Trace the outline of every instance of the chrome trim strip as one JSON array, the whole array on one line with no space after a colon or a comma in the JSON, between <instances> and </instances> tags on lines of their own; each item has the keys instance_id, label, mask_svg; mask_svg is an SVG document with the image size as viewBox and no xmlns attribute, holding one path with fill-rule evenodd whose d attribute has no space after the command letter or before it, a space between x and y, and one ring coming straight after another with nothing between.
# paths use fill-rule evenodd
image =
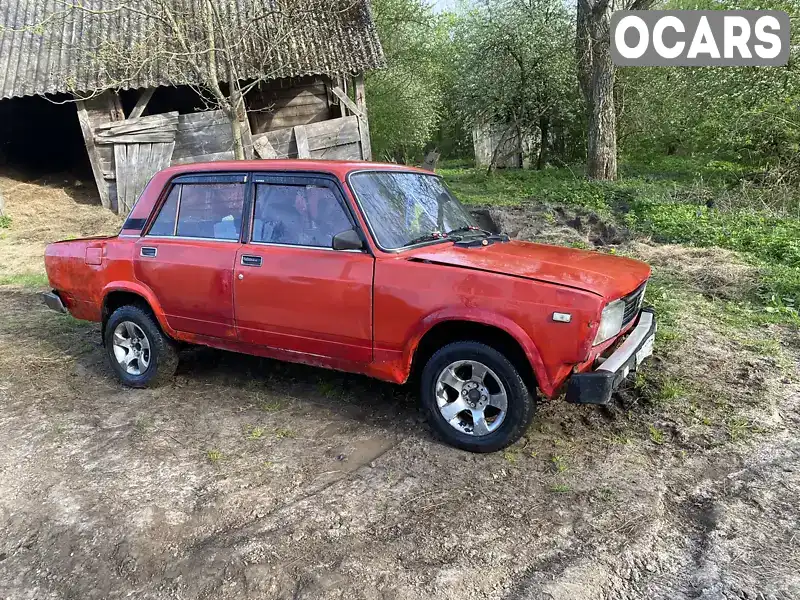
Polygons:
<instances>
[{"instance_id":1,"label":"chrome trim strip","mask_svg":"<svg viewBox=\"0 0 800 600\"><path fill-rule=\"evenodd\" d=\"M627 338L617 349L611 356L607 358L597 370L602 370L612 372L617 372L625 365L651 331L653 320L653 313L648 311L640 312L640 318L639 322Z\"/></svg>"},{"instance_id":2,"label":"chrome trim strip","mask_svg":"<svg viewBox=\"0 0 800 600\"><path fill-rule=\"evenodd\" d=\"M196 241L217 242L234 243L238 244L240 243L239 239L208 238L202 237L177 236L148 235L144 237L147 239L176 240L187 240Z\"/></svg>"},{"instance_id":3,"label":"chrome trim strip","mask_svg":"<svg viewBox=\"0 0 800 600\"><path fill-rule=\"evenodd\" d=\"M270 246L288 248L308 249L315 250L320 250L334 252L361 253L368 253L364 250L358 250L354 249L344 250L336 250L332 248L317 246L291 244L287 244L267 242L250 241L248 244L263 246Z\"/></svg>"}]
</instances>

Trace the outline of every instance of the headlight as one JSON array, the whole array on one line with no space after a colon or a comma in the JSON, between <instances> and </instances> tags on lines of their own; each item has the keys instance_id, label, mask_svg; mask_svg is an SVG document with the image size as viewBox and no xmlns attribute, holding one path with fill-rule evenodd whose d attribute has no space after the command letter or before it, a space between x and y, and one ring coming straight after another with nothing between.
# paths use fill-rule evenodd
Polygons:
<instances>
[{"instance_id":1,"label":"headlight","mask_svg":"<svg viewBox=\"0 0 800 600\"><path fill-rule=\"evenodd\" d=\"M597 345L613 337L618 334L622 327L625 308L625 302L622 300L617 300L607 305L603 310L597 334L593 345Z\"/></svg>"}]
</instances>

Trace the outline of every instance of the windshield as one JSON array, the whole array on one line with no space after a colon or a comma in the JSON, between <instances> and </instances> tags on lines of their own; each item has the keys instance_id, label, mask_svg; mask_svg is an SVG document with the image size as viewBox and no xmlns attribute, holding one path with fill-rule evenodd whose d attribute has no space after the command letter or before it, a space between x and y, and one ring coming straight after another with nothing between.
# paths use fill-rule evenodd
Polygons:
<instances>
[{"instance_id":1,"label":"windshield","mask_svg":"<svg viewBox=\"0 0 800 600\"><path fill-rule=\"evenodd\" d=\"M422 241L433 241L449 231L476 226L470 215L449 191L439 177L420 173L371 171L352 174L349 181L380 247L389 250L399 249Z\"/></svg>"}]
</instances>

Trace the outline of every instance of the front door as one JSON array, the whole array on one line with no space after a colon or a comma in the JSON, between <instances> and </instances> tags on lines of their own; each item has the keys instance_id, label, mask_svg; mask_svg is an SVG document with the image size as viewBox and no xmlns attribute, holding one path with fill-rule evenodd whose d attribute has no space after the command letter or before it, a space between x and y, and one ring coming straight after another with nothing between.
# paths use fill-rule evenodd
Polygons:
<instances>
[{"instance_id":1,"label":"front door","mask_svg":"<svg viewBox=\"0 0 800 600\"><path fill-rule=\"evenodd\" d=\"M374 259L367 251L337 251L332 249L332 237L355 226L337 183L323 177L257 175L254 179L254 199L249 241L240 247L235 266L235 313L240 340L279 349L364 363L372 361L372 290Z\"/></svg>"},{"instance_id":2,"label":"front door","mask_svg":"<svg viewBox=\"0 0 800 600\"><path fill-rule=\"evenodd\" d=\"M242 174L180 176L175 180L148 232L137 243L135 262L135 276L155 293L170 326L179 331L220 338L236 339L236 331L234 319L233 288L234 267L240 243L246 184L246 176Z\"/></svg>"}]
</instances>

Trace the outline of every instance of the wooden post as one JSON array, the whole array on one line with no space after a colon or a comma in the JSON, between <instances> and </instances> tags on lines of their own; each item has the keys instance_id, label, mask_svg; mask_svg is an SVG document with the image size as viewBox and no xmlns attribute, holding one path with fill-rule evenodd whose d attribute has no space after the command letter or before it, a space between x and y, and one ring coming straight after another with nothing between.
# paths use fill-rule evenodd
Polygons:
<instances>
[{"instance_id":1,"label":"wooden post","mask_svg":"<svg viewBox=\"0 0 800 600\"><path fill-rule=\"evenodd\" d=\"M104 176L102 160L103 152L100 151L95 142L94 129L101 124L124 120L124 114L119 97L114 91L105 91L97 96L82 100L77 100L76 105L79 122L84 139L92 170L102 205L107 208L113 209L116 198L116 187L113 181L107 180ZM109 149L105 151L107 163L112 164L113 156L113 151Z\"/></svg>"},{"instance_id":2,"label":"wooden post","mask_svg":"<svg viewBox=\"0 0 800 600\"><path fill-rule=\"evenodd\" d=\"M365 94L365 84L363 74L354 78L355 102L360 113L359 118L359 125L361 137L362 153L363 160L369 161L372 160L372 153Z\"/></svg>"},{"instance_id":3,"label":"wooden post","mask_svg":"<svg viewBox=\"0 0 800 600\"><path fill-rule=\"evenodd\" d=\"M310 154L307 133L304 126L299 125L294 127L297 150L297 155L298 159L306 159L310 158Z\"/></svg>"},{"instance_id":4,"label":"wooden post","mask_svg":"<svg viewBox=\"0 0 800 600\"><path fill-rule=\"evenodd\" d=\"M152 97L155 91L155 88L147 88L142 94L137 101L136 105L131 112L128 118L132 118L130 119L141 117L148 103Z\"/></svg>"}]
</instances>

